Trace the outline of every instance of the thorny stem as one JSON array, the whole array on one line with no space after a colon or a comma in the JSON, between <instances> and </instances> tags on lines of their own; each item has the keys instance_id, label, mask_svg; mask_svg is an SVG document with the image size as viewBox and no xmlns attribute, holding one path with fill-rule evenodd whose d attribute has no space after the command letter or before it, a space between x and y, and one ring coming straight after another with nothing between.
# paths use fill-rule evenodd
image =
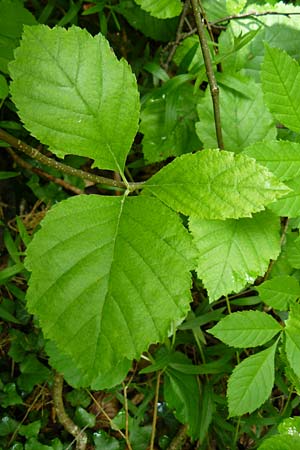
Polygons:
<instances>
[{"instance_id":1,"label":"thorny stem","mask_svg":"<svg viewBox=\"0 0 300 450\"><path fill-rule=\"evenodd\" d=\"M82 179L88 180L94 183L117 187L125 189L129 188L131 192L142 187L143 183L128 183L128 187L123 181L116 180L100 176L80 170L59 162L53 159L47 157L41 153L36 149L30 146L1 129L0 130L0 139L8 143L13 147L45 165L53 168L67 174L71 175L76 176Z\"/></svg>"},{"instance_id":2,"label":"thorny stem","mask_svg":"<svg viewBox=\"0 0 300 450\"><path fill-rule=\"evenodd\" d=\"M53 394L53 401L55 410L59 421L70 434L73 435L76 441L76 450L85 450L87 443L87 437L86 433L79 428L71 419L66 413L64 407L62 395L63 387L63 382L64 380L62 375L56 372L54 377Z\"/></svg>"},{"instance_id":3,"label":"thorny stem","mask_svg":"<svg viewBox=\"0 0 300 450\"><path fill-rule=\"evenodd\" d=\"M156 431L157 415L157 408L159 397L160 380L161 378L162 372L160 371L158 371L157 376L155 394L154 403L154 407L152 425L152 430L150 444L149 450L154 450L154 444Z\"/></svg>"},{"instance_id":4,"label":"thorny stem","mask_svg":"<svg viewBox=\"0 0 300 450\"><path fill-rule=\"evenodd\" d=\"M206 72L211 93L213 106L216 135L219 149L224 149L221 125L220 109L219 100L219 89L216 80L210 55L208 44L206 39L205 34L204 26L202 20L201 12L198 0L191 0L192 6L197 28L200 43L206 69Z\"/></svg>"}]
</instances>

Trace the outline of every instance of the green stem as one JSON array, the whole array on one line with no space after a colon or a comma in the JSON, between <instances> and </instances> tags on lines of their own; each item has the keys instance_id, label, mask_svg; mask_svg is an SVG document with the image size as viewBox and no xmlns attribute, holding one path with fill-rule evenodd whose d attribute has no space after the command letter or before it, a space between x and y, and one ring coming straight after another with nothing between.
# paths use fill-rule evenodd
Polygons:
<instances>
[{"instance_id":1,"label":"green stem","mask_svg":"<svg viewBox=\"0 0 300 450\"><path fill-rule=\"evenodd\" d=\"M0 130L0 139L6 142L18 150L24 153L32 158L49 167L51 167L61 172L87 180L97 184L116 187L130 190L130 192L142 188L144 182L136 183L126 183L122 181L112 179L100 176L80 170L59 162L53 159L47 157L41 153L36 149L30 146L1 129Z\"/></svg>"},{"instance_id":2,"label":"green stem","mask_svg":"<svg viewBox=\"0 0 300 450\"><path fill-rule=\"evenodd\" d=\"M152 425L152 431L151 435L150 444L149 450L154 450L154 444L156 432L157 414L157 408L159 397L159 395L160 381L162 373L161 371L158 371L157 376L156 387L155 392L154 403L154 407Z\"/></svg>"},{"instance_id":3,"label":"green stem","mask_svg":"<svg viewBox=\"0 0 300 450\"><path fill-rule=\"evenodd\" d=\"M219 99L219 88L217 84L214 72L209 49L207 41L205 35L205 31L202 19L200 7L198 0L191 0L194 15L198 34L201 47L207 75L208 81L210 88L213 106L215 126L217 140L219 149L224 149L223 137L222 136L221 121Z\"/></svg>"}]
</instances>

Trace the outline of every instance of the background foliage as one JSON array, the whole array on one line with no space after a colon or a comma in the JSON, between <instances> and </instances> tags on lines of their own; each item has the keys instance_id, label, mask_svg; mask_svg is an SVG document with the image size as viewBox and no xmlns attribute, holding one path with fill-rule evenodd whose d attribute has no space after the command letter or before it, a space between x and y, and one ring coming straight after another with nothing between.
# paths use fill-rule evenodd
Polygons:
<instances>
[{"instance_id":1,"label":"background foliage","mask_svg":"<svg viewBox=\"0 0 300 450\"><path fill-rule=\"evenodd\" d=\"M300 8L296 2L252 2L244 0L193 1L161 0L36 1L0 0L0 146L1 239L0 306L0 448L17 450L60 449L236 449L300 449L299 397L300 385L299 228L300 206L299 74ZM219 88L220 123L215 119L207 63L209 57ZM206 57L199 44L199 7L205 19L204 42L208 45ZM218 125L223 136L224 150L215 132Z\"/></svg>"}]
</instances>

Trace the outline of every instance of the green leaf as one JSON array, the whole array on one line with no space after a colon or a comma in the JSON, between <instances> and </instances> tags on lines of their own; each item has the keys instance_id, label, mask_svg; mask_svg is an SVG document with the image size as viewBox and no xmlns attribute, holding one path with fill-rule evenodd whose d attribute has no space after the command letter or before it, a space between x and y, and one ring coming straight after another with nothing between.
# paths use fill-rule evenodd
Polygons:
<instances>
[{"instance_id":1,"label":"green leaf","mask_svg":"<svg viewBox=\"0 0 300 450\"><path fill-rule=\"evenodd\" d=\"M229 14L237 14L241 12L244 8L247 2L247 0L226 0L226 7Z\"/></svg>"},{"instance_id":2,"label":"green leaf","mask_svg":"<svg viewBox=\"0 0 300 450\"><path fill-rule=\"evenodd\" d=\"M266 272L271 258L275 261L280 252L280 241L279 237L280 225L278 218L268 211L254 215L252 219L226 220L202 220L195 217L191 217L189 225L198 253L197 273L208 292L210 301L216 300L223 295L238 292L248 284L252 284L257 276L261 276Z\"/></svg>"},{"instance_id":3,"label":"green leaf","mask_svg":"<svg viewBox=\"0 0 300 450\"><path fill-rule=\"evenodd\" d=\"M49 212L28 248L26 265L32 272L29 289L27 295L28 309L38 316L45 336L53 340L61 352L69 354L78 368L84 370L89 383L99 375L112 371L121 360L136 358L153 342L162 341L170 330L173 323L180 323L187 313L191 299L190 293L191 277L189 272L194 266L194 250L190 236L182 225L179 217L155 199L143 197L110 197L89 195L73 197L57 205Z\"/></svg>"},{"instance_id":4,"label":"green leaf","mask_svg":"<svg viewBox=\"0 0 300 450\"><path fill-rule=\"evenodd\" d=\"M162 19L170 18L178 16L181 12L182 8L182 4L180 0L135 0L136 3L141 6L141 8L148 12L153 16L157 18Z\"/></svg>"},{"instance_id":5,"label":"green leaf","mask_svg":"<svg viewBox=\"0 0 300 450\"><path fill-rule=\"evenodd\" d=\"M243 153L250 157L254 158L258 163L264 166L282 181L291 180L300 176L300 144L288 141L264 141L262 142L258 142L246 148Z\"/></svg>"},{"instance_id":6,"label":"green leaf","mask_svg":"<svg viewBox=\"0 0 300 450\"><path fill-rule=\"evenodd\" d=\"M252 213L263 210L265 206L288 192L288 188L277 180L268 170L257 164L254 160L243 155L235 155L231 152L214 150L204 150L199 153L183 155L177 158L154 175L144 184L144 193L153 194L173 209L187 215L194 215L202 219L223 219L230 218L251 217Z\"/></svg>"},{"instance_id":7,"label":"green leaf","mask_svg":"<svg viewBox=\"0 0 300 450\"><path fill-rule=\"evenodd\" d=\"M299 89L300 81L300 71L298 63L284 51L266 45L264 61L261 74L263 90L267 105L277 120L287 127L296 132L300 132L300 93Z\"/></svg>"},{"instance_id":8,"label":"green leaf","mask_svg":"<svg viewBox=\"0 0 300 450\"><path fill-rule=\"evenodd\" d=\"M167 42L175 40L176 31L178 24L178 18L166 19L160 19L153 17L148 13L142 9L132 0L123 0L119 4L115 6L115 10L124 16L130 25L141 32L146 36L158 41Z\"/></svg>"},{"instance_id":9,"label":"green leaf","mask_svg":"<svg viewBox=\"0 0 300 450\"><path fill-rule=\"evenodd\" d=\"M178 371L170 367L168 367L165 372L164 381L164 396L169 408L174 409L175 417L182 423L188 425L188 434L194 439L198 439L200 430L199 425L201 405L200 393L197 378L195 375L188 375ZM191 362L184 354L177 352L176 355L178 363L190 363L192 366Z\"/></svg>"},{"instance_id":10,"label":"green leaf","mask_svg":"<svg viewBox=\"0 0 300 450\"><path fill-rule=\"evenodd\" d=\"M39 384L49 380L51 377L51 371L44 365L33 355L27 355L25 360L21 362L20 367L21 374L18 378L18 385L21 389L25 391L30 392L36 384Z\"/></svg>"},{"instance_id":11,"label":"green leaf","mask_svg":"<svg viewBox=\"0 0 300 450\"><path fill-rule=\"evenodd\" d=\"M277 343L268 348L247 358L237 365L229 379L227 393L230 417L235 416L239 416L247 413L251 413L265 402L270 395L274 384L274 359Z\"/></svg>"},{"instance_id":12,"label":"green leaf","mask_svg":"<svg viewBox=\"0 0 300 450\"><path fill-rule=\"evenodd\" d=\"M300 237L299 237L289 244L287 251L287 259L289 263L293 268L300 269Z\"/></svg>"},{"instance_id":13,"label":"green leaf","mask_svg":"<svg viewBox=\"0 0 300 450\"><path fill-rule=\"evenodd\" d=\"M291 366L294 371L299 378L300 376L300 305L296 304L291 307L291 310L287 321L285 330L286 334L286 340L285 345L286 355Z\"/></svg>"},{"instance_id":14,"label":"green leaf","mask_svg":"<svg viewBox=\"0 0 300 450\"><path fill-rule=\"evenodd\" d=\"M178 156L184 153L191 152L200 148L201 144L195 132L196 112L196 107L197 97L193 95L193 86L189 84L183 84L176 89L167 92L165 83L163 89L156 90L147 100L142 109L141 115L140 132L144 134L142 142L145 159L149 162L160 161L166 159L170 156Z\"/></svg>"},{"instance_id":15,"label":"green leaf","mask_svg":"<svg viewBox=\"0 0 300 450\"><path fill-rule=\"evenodd\" d=\"M105 431L101 430L98 432L93 434L93 438L95 445L95 450L119 450L120 448L120 444L117 439L114 438L108 435Z\"/></svg>"},{"instance_id":16,"label":"green leaf","mask_svg":"<svg viewBox=\"0 0 300 450\"><path fill-rule=\"evenodd\" d=\"M220 86L220 109L222 129L225 149L239 153L244 148L254 142L266 139L275 139L277 134L274 122L272 116L264 104L263 95L260 85L249 79L237 78L238 84L243 84L246 95L238 95L237 92L224 86ZM198 105L198 114L200 121L196 123L196 131L205 148L214 148L218 147L215 129L213 110L210 92L208 88L205 95Z\"/></svg>"},{"instance_id":17,"label":"green leaf","mask_svg":"<svg viewBox=\"0 0 300 450\"><path fill-rule=\"evenodd\" d=\"M258 450L300 450L300 439L298 436L284 435L276 435L264 440L262 444L258 447Z\"/></svg>"},{"instance_id":18,"label":"green leaf","mask_svg":"<svg viewBox=\"0 0 300 450\"><path fill-rule=\"evenodd\" d=\"M95 373L92 379L86 372L84 368L80 368L76 366L73 359L67 354L59 350L53 341L47 341L45 349L50 358L49 360L51 367L55 368L59 372L64 374L64 378L69 385L75 388L90 386L94 390L101 390L110 388L121 383L125 378L131 366L131 361L125 358L116 364L114 366L113 371L103 372L99 374Z\"/></svg>"},{"instance_id":19,"label":"green leaf","mask_svg":"<svg viewBox=\"0 0 300 450\"><path fill-rule=\"evenodd\" d=\"M8 95L9 94L9 90L7 82L4 76L0 74L0 99L5 99ZM1 10L1 5L0 8Z\"/></svg>"},{"instance_id":20,"label":"green leaf","mask_svg":"<svg viewBox=\"0 0 300 450\"><path fill-rule=\"evenodd\" d=\"M1 31L0 40L0 72L8 73L7 65L13 58L13 51L18 46L24 24L31 25L37 24L34 17L20 2L12 0L0 0L0 27Z\"/></svg>"},{"instance_id":21,"label":"green leaf","mask_svg":"<svg viewBox=\"0 0 300 450\"><path fill-rule=\"evenodd\" d=\"M5 385L0 393L0 403L3 408L14 405L19 405L23 404L23 400L22 399L17 392L15 383L7 383Z\"/></svg>"},{"instance_id":22,"label":"green leaf","mask_svg":"<svg viewBox=\"0 0 300 450\"><path fill-rule=\"evenodd\" d=\"M300 287L298 281L292 276L286 275L282 275L266 281L256 287L262 301L271 307L279 310L284 311L288 309L290 304L293 304L300 296Z\"/></svg>"},{"instance_id":23,"label":"green leaf","mask_svg":"<svg viewBox=\"0 0 300 450\"><path fill-rule=\"evenodd\" d=\"M269 205L269 207L273 212L279 216L287 217L291 218L295 218L299 217L300 213L300 181L298 176L296 179L289 180L284 183L292 190L288 194L274 203Z\"/></svg>"},{"instance_id":24,"label":"green leaf","mask_svg":"<svg viewBox=\"0 0 300 450\"><path fill-rule=\"evenodd\" d=\"M0 180L8 179L11 178L15 177L19 175L20 174L16 172L0 171ZM1 95L0 97L1 99Z\"/></svg>"},{"instance_id":25,"label":"green leaf","mask_svg":"<svg viewBox=\"0 0 300 450\"><path fill-rule=\"evenodd\" d=\"M49 146L51 150L60 157L70 153L93 158L96 166L107 169L123 171L126 157L138 129L139 107L138 91L135 78L125 60L118 61L105 38L99 34L93 37L85 30L73 26L67 30L59 27L51 29L43 25L34 27L25 27L20 47L15 51L15 61L10 64L10 73L13 80L11 87L12 98L19 110L19 114L27 129L36 137Z\"/></svg>"},{"instance_id":26,"label":"green leaf","mask_svg":"<svg viewBox=\"0 0 300 450\"><path fill-rule=\"evenodd\" d=\"M212 328L208 332L225 343L230 346L241 348L250 347L254 347L262 345L266 343L282 330L282 328L278 322L271 316L263 312L252 310L254 311L244 311L231 314L222 319Z\"/></svg>"},{"instance_id":27,"label":"green leaf","mask_svg":"<svg viewBox=\"0 0 300 450\"><path fill-rule=\"evenodd\" d=\"M75 415L75 419L77 424L81 427L87 427L92 428L95 426L96 418L94 414L89 413L83 408L79 406L79 407L76 408Z\"/></svg>"},{"instance_id":28,"label":"green leaf","mask_svg":"<svg viewBox=\"0 0 300 450\"><path fill-rule=\"evenodd\" d=\"M226 72L237 70L253 78L260 83L260 73L265 51L264 44L267 43L273 47L284 49L288 54L297 59L300 57L300 42L299 33L300 27L299 6L295 6L291 4L285 4L282 2L275 3L275 5L268 4L268 11L273 11L278 14L269 14L258 18L254 16L238 20L231 21L225 33L222 31L219 41L219 50L220 55L225 52L229 41L244 37L250 30L254 31L258 31L256 36L245 48L225 59L222 65L223 71ZM257 13L266 11L266 2L260 2L263 4L249 4L243 12L257 11ZM277 13L283 13L282 15Z\"/></svg>"},{"instance_id":29,"label":"green leaf","mask_svg":"<svg viewBox=\"0 0 300 450\"><path fill-rule=\"evenodd\" d=\"M281 422L278 427L278 430L280 434L291 435L295 435L299 437L300 437L300 418L298 417L289 417Z\"/></svg>"},{"instance_id":30,"label":"green leaf","mask_svg":"<svg viewBox=\"0 0 300 450\"><path fill-rule=\"evenodd\" d=\"M19 424L17 421L8 416L3 416L0 421L0 436L6 436L15 432L16 429L18 428Z\"/></svg>"}]
</instances>

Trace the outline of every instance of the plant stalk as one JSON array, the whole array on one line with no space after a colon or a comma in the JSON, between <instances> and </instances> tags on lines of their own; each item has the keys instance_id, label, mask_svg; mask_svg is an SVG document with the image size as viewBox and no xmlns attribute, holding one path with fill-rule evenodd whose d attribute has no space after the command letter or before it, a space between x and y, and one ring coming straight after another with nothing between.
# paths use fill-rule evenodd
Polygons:
<instances>
[{"instance_id":1,"label":"plant stalk","mask_svg":"<svg viewBox=\"0 0 300 450\"><path fill-rule=\"evenodd\" d=\"M218 87L214 72L208 45L205 35L205 30L203 25L201 12L198 0L191 0L194 15L198 34L203 56L206 69L206 72L210 88L213 106L214 118L216 134L218 146L220 150L224 149L223 139L221 125L220 109L219 98L219 87Z\"/></svg>"},{"instance_id":2,"label":"plant stalk","mask_svg":"<svg viewBox=\"0 0 300 450\"><path fill-rule=\"evenodd\" d=\"M76 450L85 450L87 443L87 437L86 433L77 426L71 419L67 414L64 407L62 394L63 392L63 382L64 380L62 375L56 372L54 377L53 394L53 401L55 410L59 421L68 432L75 438L76 442Z\"/></svg>"},{"instance_id":3,"label":"plant stalk","mask_svg":"<svg viewBox=\"0 0 300 450\"><path fill-rule=\"evenodd\" d=\"M128 186L122 181L117 180L104 177L90 173L80 170L59 162L53 159L47 157L41 153L36 149L30 146L18 139L8 133L2 129L0 129L0 139L6 142L13 147L18 150L24 153L34 159L47 166L53 168L69 175L77 176L82 179L88 180L96 184L101 184L126 189L129 187L130 191L133 191L142 187L143 182L137 183L128 183Z\"/></svg>"}]
</instances>

